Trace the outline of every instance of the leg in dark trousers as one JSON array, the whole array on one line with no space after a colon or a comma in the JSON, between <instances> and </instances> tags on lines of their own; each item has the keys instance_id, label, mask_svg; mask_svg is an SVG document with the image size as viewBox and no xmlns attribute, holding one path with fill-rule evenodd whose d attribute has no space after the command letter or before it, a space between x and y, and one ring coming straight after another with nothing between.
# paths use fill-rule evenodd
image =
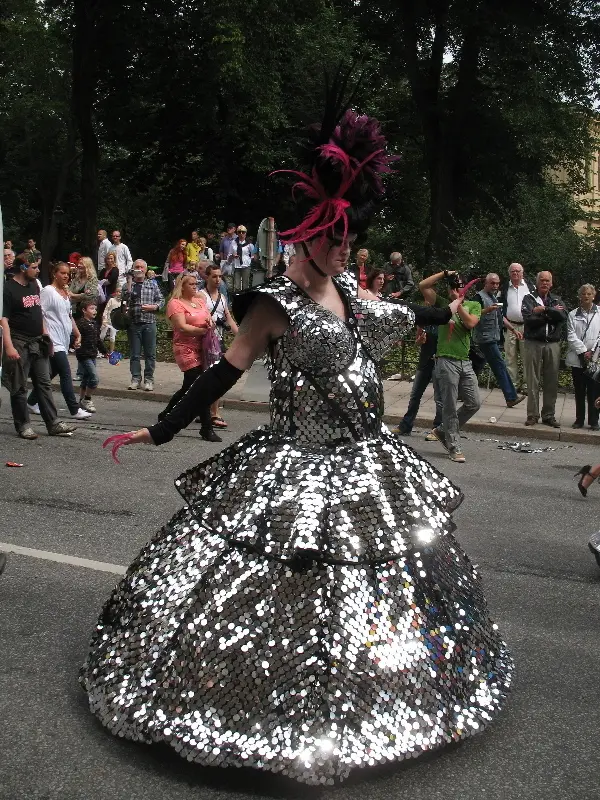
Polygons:
<instances>
[{"instance_id":1,"label":"leg in dark trousers","mask_svg":"<svg viewBox=\"0 0 600 800\"><path fill-rule=\"evenodd\" d=\"M426 365L418 369L415 375L412 389L407 410L399 426L400 432L406 434L411 432L419 409L421 400L424 393L432 378L435 363L433 359L429 359Z\"/></svg>"},{"instance_id":2,"label":"leg in dark trousers","mask_svg":"<svg viewBox=\"0 0 600 800\"><path fill-rule=\"evenodd\" d=\"M195 380L201 375L203 371L201 366L198 366L183 372L183 382L181 388L172 396L167 405L162 412L159 413L158 418L159 420L163 419L182 398Z\"/></svg>"},{"instance_id":3,"label":"leg in dark trousers","mask_svg":"<svg viewBox=\"0 0 600 800\"><path fill-rule=\"evenodd\" d=\"M575 398L576 414L575 424L583 425L585 421L586 403L586 391L587 393L586 377L584 369L580 367L571 367Z\"/></svg>"},{"instance_id":4,"label":"leg in dark trousers","mask_svg":"<svg viewBox=\"0 0 600 800\"><path fill-rule=\"evenodd\" d=\"M600 393L600 385L586 374L585 374L588 408L588 424L591 426L597 426L600 416L600 410L595 407L595 401Z\"/></svg>"},{"instance_id":5,"label":"leg in dark trousers","mask_svg":"<svg viewBox=\"0 0 600 800\"><path fill-rule=\"evenodd\" d=\"M41 415L48 430L54 427L57 420L57 411L53 399L50 377L49 359L40 355L32 355L30 362L30 377L37 397Z\"/></svg>"},{"instance_id":6,"label":"leg in dark trousers","mask_svg":"<svg viewBox=\"0 0 600 800\"><path fill-rule=\"evenodd\" d=\"M61 351L54 354L50 359L50 381L58 374L60 378L60 383L61 391L71 415L76 414L79 408L79 404L76 398L73 386L72 376L69 361L65 352ZM36 391L32 390L27 401L28 405L33 406L38 402Z\"/></svg>"}]
</instances>

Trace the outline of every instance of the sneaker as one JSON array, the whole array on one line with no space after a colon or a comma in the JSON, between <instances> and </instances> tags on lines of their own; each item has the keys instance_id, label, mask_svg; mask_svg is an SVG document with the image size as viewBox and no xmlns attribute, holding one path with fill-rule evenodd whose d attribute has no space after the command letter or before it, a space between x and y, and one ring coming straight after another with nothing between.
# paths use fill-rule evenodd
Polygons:
<instances>
[{"instance_id":1,"label":"sneaker","mask_svg":"<svg viewBox=\"0 0 600 800\"><path fill-rule=\"evenodd\" d=\"M440 443L449 451L449 446L446 439L445 433L439 428L434 428L432 432Z\"/></svg>"},{"instance_id":2,"label":"sneaker","mask_svg":"<svg viewBox=\"0 0 600 800\"><path fill-rule=\"evenodd\" d=\"M559 422L553 417L553 418L542 419L542 424L555 428L560 428L561 426Z\"/></svg>"},{"instance_id":3,"label":"sneaker","mask_svg":"<svg viewBox=\"0 0 600 800\"><path fill-rule=\"evenodd\" d=\"M70 424L60 421L58 421L50 428L48 432L50 436L71 436L76 429L75 425Z\"/></svg>"},{"instance_id":4,"label":"sneaker","mask_svg":"<svg viewBox=\"0 0 600 800\"><path fill-rule=\"evenodd\" d=\"M38 415L42 414L41 413L39 408L39 404L35 403L37 404L31 405L27 405L29 412Z\"/></svg>"},{"instance_id":5,"label":"sneaker","mask_svg":"<svg viewBox=\"0 0 600 800\"><path fill-rule=\"evenodd\" d=\"M577 421L573 423L571 427L574 429L579 429L583 428L583 423Z\"/></svg>"},{"instance_id":6,"label":"sneaker","mask_svg":"<svg viewBox=\"0 0 600 800\"><path fill-rule=\"evenodd\" d=\"M80 401L80 407L85 411L91 414L96 412L96 407L91 399L84 399Z\"/></svg>"},{"instance_id":7,"label":"sneaker","mask_svg":"<svg viewBox=\"0 0 600 800\"><path fill-rule=\"evenodd\" d=\"M151 392L154 390L154 385L152 380L145 380L144 383L143 387L144 391Z\"/></svg>"},{"instance_id":8,"label":"sneaker","mask_svg":"<svg viewBox=\"0 0 600 800\"><path fill-rule=\"evenodd\" d=\"M216 433L213 428L208 429L200 429L200 435L203 440L211 442L222 442L222 439Z\"/></svg>"},{"instance_id":9,"label":"sneaker","mask_svg":"<svg viewBox=\"0 0 600 800\"><path fill-rule=\"evenodd\" d=\"M464 454L459 450L453 450L449 452L449 457L452 461L460 463L464 463L466 460Z\"/></svg>"},{"instance_id":10,"label":"sneaker","mask_svg":"<svg viewBox=\"0 0 600 800\"><path fill-rule=\"evenodd\" d=\"M130 384L128 387L129 390L135 390L140 389L141 385L141 379L132 379Z\"/></svg>"},{"instance_id":11,"label":"sneaker","mask_svg":"<svg viewBox=\"0 0 600 800\"><path fill-rule=\"evenodd\" d=\"M18 433L19 437L28 440L33 440L38 438L38 434L30 427L28 426L21 429Z\"/></svg>"},{"instance_id":12,"label":"sneaker","mask_svg":"<svg viewBox=\"0 0 600 800\"><path fill-rule=\"evenodd\" d=\"M532 417L527 417L526 421L524 422L525 426L531 426L536 425L538 420L536 418Z\"/></svg>"},{"instance_id":13,"label":"sneaker","mask_svg":"<svg viewBox=\"0 0 600 800\"><path fill-rule=\"evenodd\" d=\"M506 403L507 408L511 408L517 405L526 399L526 395L521 395L516 398L516 399L508 401Z\"/></svg>"},{"instance_id":14,"label":"sneaker","mask_svg":"<svg viewBox=\"0 0 600 800\"><path fill-rule=\"evenodd\" d=\"M90 412L81 408L79 408L76 413L70 415L73 420L81 420L88 419L92 416Z\"/></svg>"},{"instance_id":15,"label":"sneaker","mask_svg":"<svg viewBox=\"0 0 600 800\"><path fill-rule=\"evenodd\" d=\"M600 426L597 424L593 425L590 425L590 430L594 431L598 431L600 430Z\"/></svg>"},{"instance_id":16,"label":"sneaker","mask_svg":"<svg viewBox=\"0 0 600 800\"><path fill-rule=\"evenodd\" d=\"M440 441L436 433L436 429L434 429L428 433L425 437L425 441L431 442L435 442Z\"/></svg>"}]
</instances>

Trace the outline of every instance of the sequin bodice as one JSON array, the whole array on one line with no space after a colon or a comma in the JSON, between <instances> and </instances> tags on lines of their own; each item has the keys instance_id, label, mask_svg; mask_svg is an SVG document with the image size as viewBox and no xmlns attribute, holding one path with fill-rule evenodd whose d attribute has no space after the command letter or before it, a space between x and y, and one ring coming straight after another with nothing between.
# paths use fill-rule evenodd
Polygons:
<instances>
[{"instance_id":1,"label":"sequin bodice","mask_svg":"<svg viewBox=\"0 0 600 800\"><path fill-rule=\"evenodd\" d=\"M271 345L268 361L270 381L271 431L293 437L304 443L321 443L368 439L380 435L383 408L383 393L377 362L394 341L401 339L414 322L413 313L404 306L357 299L352 277L344 275L335 279L346 305L347 317L345 321L318 304L286 277L279 278L261 287L257 292L271 296L283 309L290 320L285 334Z\"/></svg>"}]
</instances>

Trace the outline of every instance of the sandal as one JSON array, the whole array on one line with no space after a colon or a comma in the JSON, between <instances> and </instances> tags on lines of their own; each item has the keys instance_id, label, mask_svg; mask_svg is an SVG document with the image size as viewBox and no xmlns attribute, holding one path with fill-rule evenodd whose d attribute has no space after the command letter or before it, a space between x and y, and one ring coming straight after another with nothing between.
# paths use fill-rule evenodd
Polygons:
<instances>
[{"instance_id":1,"label":"sandal","mask_svg":"<svg viewBox=\"0 0 600 800\"><path fill-rule=\"evenodd\" d=\"M227 423L222 417L218 416L214 416L213 418L212 416L212 423L213 427L223 429L228 427Z\"/></svg>"}]
</instances>

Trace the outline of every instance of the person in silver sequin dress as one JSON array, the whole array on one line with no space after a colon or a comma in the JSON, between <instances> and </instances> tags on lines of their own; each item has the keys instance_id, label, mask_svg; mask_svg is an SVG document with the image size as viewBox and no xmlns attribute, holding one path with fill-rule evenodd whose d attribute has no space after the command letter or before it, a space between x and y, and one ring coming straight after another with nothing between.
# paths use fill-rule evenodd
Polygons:
<instances>
[{"instance_id":1,"label":"person in silver sequin dress","mask_svg":"<svg viewBox=\"0 0 600 800\"><path fill-rule=\"evenodd\" d=\"M325 199L314 200L310 226L290 232L299 255L283 276L238 296L233 310L241 329L225 357L198 379L175 409L156 426L106 440L114 448L140 442L163 444L195 417L199 403L207 404L229 388L266 348L271 382L270 422L175 480L186 504L143 549L109 599L101 615L80 677L93 712L116 735L144 742L166 742L187 759L203 765L250 766L313 784L327 784L347 776L352 768L402 760L469 736L485 727L501 708L511 681L512 659L488 613L478 574L455 539L451 513L462 500L460 489L384 427L383 394L377 363L387 348L418 323L446 322L453 310L421 309L372 300L345 270L352 243L371 218L360 203L381 189L364 165L370 150L381 154L382 139L373 121L347 111L324 138L332 147L318 150L317 173ZM336 145L362 166L349 185ZM361 143L361 155L352 151L351 141ZM346 176L335 184L328 171Z\"/></svg>"}]
</instances>

